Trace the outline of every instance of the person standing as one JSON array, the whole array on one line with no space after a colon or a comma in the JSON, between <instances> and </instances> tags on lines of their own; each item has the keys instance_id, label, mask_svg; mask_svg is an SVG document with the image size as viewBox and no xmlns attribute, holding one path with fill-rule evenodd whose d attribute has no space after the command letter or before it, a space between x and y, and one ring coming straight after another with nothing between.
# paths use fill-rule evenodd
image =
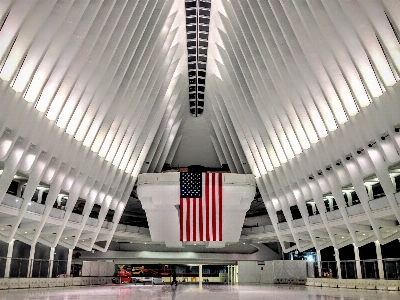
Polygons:
<instances>
[{"instance_id":1,"label":"person standing","mask_svg":"<svg viewBox=\"0 0 400 300\"><path fill-rule=\"evenodd\" d=\"M171 286L172 286L174 282L176 287L177 285L176 275L177 277L176 272L177 271L173 270L171 275L173 280L172 279Z\"/></svg>"}]
</instances>

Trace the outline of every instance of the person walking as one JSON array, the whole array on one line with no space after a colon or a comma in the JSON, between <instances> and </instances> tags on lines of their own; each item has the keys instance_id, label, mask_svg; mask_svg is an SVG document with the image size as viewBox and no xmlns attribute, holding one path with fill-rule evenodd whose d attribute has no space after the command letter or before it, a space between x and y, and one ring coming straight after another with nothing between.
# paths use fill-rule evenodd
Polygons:
<instances>
[{"instance_id":1,"label":"person walking","mask_svg":"<svg viewBox=\"0 0 400 300\"><path fill-rule=\"evenodd\" d=\"M176 275L177 277L176 272L177 271L173 270L171 275L173 280L172 279L171 286L172 286L174 282L176 287L177 285Z\"/></svg>"}]
</instances>

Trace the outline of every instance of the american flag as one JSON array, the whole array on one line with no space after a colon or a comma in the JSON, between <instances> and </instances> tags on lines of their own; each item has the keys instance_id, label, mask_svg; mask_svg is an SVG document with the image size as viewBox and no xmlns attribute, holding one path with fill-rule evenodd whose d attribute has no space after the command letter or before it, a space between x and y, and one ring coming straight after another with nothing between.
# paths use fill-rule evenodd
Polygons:
<instances>
[{"instance_id":1,"label":"american flag","mask_svg":"<svg viewBox=\"0 0 400 300\"><path fill-rule=\"evenodd\" d=\"M222 241L222 173L187 173L181 172L180 177L180 241Z\"/></svg>"}]
</instances>

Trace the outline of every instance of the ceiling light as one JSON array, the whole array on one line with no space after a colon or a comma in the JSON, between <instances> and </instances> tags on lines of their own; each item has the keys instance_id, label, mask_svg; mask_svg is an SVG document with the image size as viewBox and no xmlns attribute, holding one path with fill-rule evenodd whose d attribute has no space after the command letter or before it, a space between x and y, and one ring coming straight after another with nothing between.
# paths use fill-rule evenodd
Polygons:
<instances>
[{"instance_id":1,"label":"ceiling light","mask_svg":"<svg viewBox=\"0 0 400 300\"><path fill-rule=\"evenodd\" d=\"M64 238L67 239L67 237Z\"/></svg>"},{"instance_id":2,"label":"ceiling light","mask_svg":"<svg viewBox=\"0 0 400 300\"><path fill-rule=\"evenodd\" d=\"M24 233L27 234L27 232Z\"/></svg>"}]
</instances>

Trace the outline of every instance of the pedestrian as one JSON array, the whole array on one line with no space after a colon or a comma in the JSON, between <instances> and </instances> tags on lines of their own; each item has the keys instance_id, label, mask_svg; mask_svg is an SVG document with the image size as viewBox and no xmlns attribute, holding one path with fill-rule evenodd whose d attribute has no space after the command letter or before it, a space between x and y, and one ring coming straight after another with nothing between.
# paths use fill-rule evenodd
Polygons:
<instances>
[{"instance_id":1,"label":"pedestrian","mask_svg":"<svg viewBox=\"0 0 400 300\"><path fill-rule=\"evenodd\" d=\"M176 273L176 272L177 271L173 270L171 275L172 277L171 287L173 284L174 282L176 287L177 286Z\"/></svg>"}]
</instances>

